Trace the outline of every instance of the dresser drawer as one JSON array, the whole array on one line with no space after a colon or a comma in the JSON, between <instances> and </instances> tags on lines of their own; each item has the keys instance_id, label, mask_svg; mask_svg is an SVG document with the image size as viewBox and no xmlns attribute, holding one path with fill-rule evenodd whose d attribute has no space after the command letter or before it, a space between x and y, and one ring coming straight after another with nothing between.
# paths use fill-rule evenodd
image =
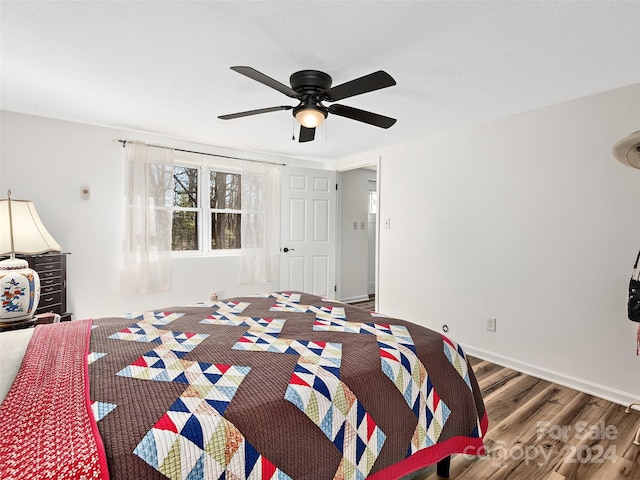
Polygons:
<instances>
[{"instance_id":1,"label":"dresser drawer","mask_svg":"<svg viewBox=\"0 0 640 480\"><path fill-rule=\"evenodd\" d=\"M55 287L60 288L62 285L62 278L63 277L50 275L45 278L44 279L41 275L40 278L41 291L48 287L57 286Z\"/></svg>"},{"instance_id":2,"label":"dresser drawer","mask_svg":"<svg viewBox=\"0 0 640 480\"><path fill-rule=\"evenodd\" d=\"M45 283L44 282L49 280L53 280L54 282L61 283L61 274L60 270L54 270L52 271L42 272L38 272L41 281L41 285Z\"/></svg>"},{"instance_id":3,"label":"dresser drawer","mask_svg":"<svg viewBox=\"0 0 640 480\"><path fill-rule=\"evenodd\" d=\"M39 270L39 266L48 264L52 263L56 263L60 264L61 260L61 255L42 255L33 257L34 265L36 266L36 270Z\"/></svg>"},{"instance_id":4,"label":"dresser drawer","mask_svg":"<svg viewBox=\"0 0 640 480\"><path fill-rule=\"evenodd\" d=\"M41 275L44 273L52 271L58 271L58 273L61 269L61 265L60 262L50 262L52 263L48 263L37 265L35 266L35 270Z\"/></svg>"},{"instance_id":5,"label":"dresser drawer","mask_svg":"<svg viewBox=\"0 0 640 480\"><path fill-rule=\"evenodd\" d=\"M40 300L38 306L38 312L42 309L51 309L52 306L62 303L62 291L58 291L48 294L41 294Z\"/></svg>"},{"instance_id":6,"label":"dresser drawer","mask_svg":"<svg viewBox=\"0 0 640 480\"><path fill-rule=\"evenodd\" d=\"M62 285L59 279L49 279L50 284L46 285L43 284L44 282L41 283L41 290L40 288L41 297L52 294L53 293L62 291Z\"/></svg>"}]
</instances>

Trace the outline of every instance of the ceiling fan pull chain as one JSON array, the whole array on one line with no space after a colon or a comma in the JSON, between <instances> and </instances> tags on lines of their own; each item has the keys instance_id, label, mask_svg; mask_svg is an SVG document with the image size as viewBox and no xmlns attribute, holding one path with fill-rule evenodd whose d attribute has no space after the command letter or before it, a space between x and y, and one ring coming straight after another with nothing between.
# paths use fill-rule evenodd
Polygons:
<instances>
[{"instance_id":1,"label":"ceiling fan pull chain","mask_svg":"<svg viewBox=\"0 0 640 480\"><path fill-rule=\"evenodd\" d=\"M292 136L291 140L294 141L295 141L295 117L293 117L292 120Z\"/></svg>"}]
</instances>

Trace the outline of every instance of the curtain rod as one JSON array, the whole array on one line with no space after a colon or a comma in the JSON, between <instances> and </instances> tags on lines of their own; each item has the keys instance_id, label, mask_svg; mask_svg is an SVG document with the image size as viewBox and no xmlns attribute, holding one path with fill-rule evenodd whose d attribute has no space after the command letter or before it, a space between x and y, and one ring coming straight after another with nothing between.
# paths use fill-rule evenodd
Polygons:
<instances>
[{"instance_id":1,"label":"curtain rod","mask_svg":"<svg viewBox=\"0 0 640 480\"><path fill-rule=\"evenodd\" d=\"M253 162L271 164L276 165L287 166L287 164L283 163L274 162L259 160L243 158L231 156L216 154L205 152L175 148L160 145L148 144L151 146L162 148L170 148L176 151L201 155L230 159ZM114 139L114 142L122 143L123 148L125 148L127 142L132 142L131 140L121 139Z\"/></svg>"}]
</instances>

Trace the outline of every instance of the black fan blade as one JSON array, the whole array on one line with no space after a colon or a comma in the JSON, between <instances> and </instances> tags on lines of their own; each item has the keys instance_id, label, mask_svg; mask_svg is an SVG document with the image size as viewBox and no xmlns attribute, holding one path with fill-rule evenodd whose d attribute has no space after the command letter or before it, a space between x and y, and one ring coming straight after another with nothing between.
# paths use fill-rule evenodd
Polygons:
<instances>
[{"instance_id":1,"label":"black fan blade","mask_svg":"<svg viewBox=\"0 0 640 480\"><path fill-rule=\"evenodd\" d=\"M331 102L373 91L384 88L396 85L395 80L386 72L381 70L373 73L336 86L325 91L325 96L327 100Z\"/></svg>"},{"instance_id":2,"label":"black fan blade","mask_svg":"<svg viewBox=\"0 0 640 480\"><path fill-rule=\"evenodd\" d=\"M275 106L277 107L272 107L253 110L231 114L223 115L217 117L220 119L226 120L233 119L248 116L265 113L284 110L289 110L293 108L292 106Z\"/></svg>"},{"instance_id":3,"label":"black fan blade","mask_svg":"<svg viewBox=\"0 0 640 480\"><path fill-rule=\"evenodd\" d=\"M313 141L315 137L315 128L307 128L303 126L301 126L299 136L299 142L301 143L306 142Z\"/></svg>"},{"instance_id":4,"label":"black fan blade","mask_svg":"<svg viewBox=\"0 0 640 480\"><path fill-rule=\"evenodd\" d=\"M328 108L329 112L333 114L369 124L385 129L389 128L395 124L397 120L389 117L363 110L338 104L334 104Z\"/></svg>"},{"instance_id":5,"label":"black fan blade","mask_svg":"<svg viewBox=\"0 0 640 480\"><path fill-rule=\"evenodd\" d=\"M235 66L230 68L233 70L250 78L276 90L292 98L297 98L298 94L296 91L272 78L248 66Z\"/></svg>"}]
</instances>

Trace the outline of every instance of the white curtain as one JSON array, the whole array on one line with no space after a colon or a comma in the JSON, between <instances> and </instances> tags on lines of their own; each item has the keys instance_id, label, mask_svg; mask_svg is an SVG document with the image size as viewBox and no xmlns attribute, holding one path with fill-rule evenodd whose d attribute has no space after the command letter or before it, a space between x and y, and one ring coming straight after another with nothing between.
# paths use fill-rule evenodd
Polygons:
<instances>
[{"instance_id":1,"label":"white curtain","mask_svg":"<svg viewBox=\"0 0 640 480\"><path fill-rule=\"evenodd\" d=\"M240 283L244 284L251 283L263 284L279 280L280 266L280 166L250 161L242 161L242 186L241 245L242 251L241 258Z\"/></svg>"},{"instance_id":2,"label":"white curtain","mask_svg":"<svg viewBox=\"0 0 640 480\"><path fill-rule=\"evenodd\" d=\"M152 146L136 141L127 141L125 145L126 155L126 220L124 244L124 263L121 275L120 288L123 295L145 294L170 291L171 285L171 260L174 150L170 148Z\"/></svg>"}]
</instances>

